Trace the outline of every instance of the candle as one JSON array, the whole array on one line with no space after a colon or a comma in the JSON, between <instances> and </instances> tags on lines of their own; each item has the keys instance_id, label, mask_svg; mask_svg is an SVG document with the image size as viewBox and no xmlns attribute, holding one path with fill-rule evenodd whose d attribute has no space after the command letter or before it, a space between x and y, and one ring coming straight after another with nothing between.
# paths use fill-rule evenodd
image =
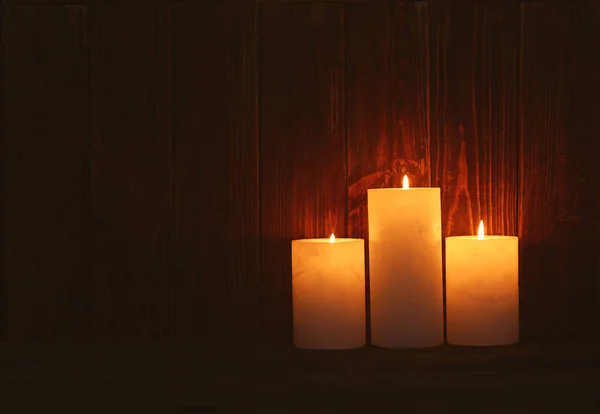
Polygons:
<instances>
[{"instance_id":1,"label":"candle","mask_svg":"<svg viewBox=\"0 0 600 414\"><path fill-rule=\"evenodd\" d=\"M371 326L371 341L373 345L391 348L413 348L435 346L443 344L443 304L440 188L409 188L408 178L404 176L403 188L368 189L368 200Z\"/></svg>"},{"instance_id":2,"label":"candle","mask_svg":"<svg viewBox=\"0 0 600 414\"><path fill-rule=\"evenodd\" d=\"M292 283L293 305L293 335L295 347L311 349L348 349L362 347L366 342L365 286L364 239L337 238L332 234L329 239L304 239L292 241Z\"/></svg>"},{"instance_id":3,"label":"candle","mask_svg":"<svg viewBox=\"0 0 600 414\"><path fill-rule=\"evenodd\" d=\"M518 263L518 237L510 236L484 236L483 220L481 221L477 236L446 237L446 291L447 337L448 343L458 345L487 346L512 344L519 341Z\"/></svg>"}]
</instances>

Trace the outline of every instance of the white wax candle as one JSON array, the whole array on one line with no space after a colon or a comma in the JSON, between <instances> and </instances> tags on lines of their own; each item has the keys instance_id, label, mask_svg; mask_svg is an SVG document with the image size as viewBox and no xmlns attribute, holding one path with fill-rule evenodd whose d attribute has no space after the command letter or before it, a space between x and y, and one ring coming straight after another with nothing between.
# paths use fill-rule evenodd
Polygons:
<instances>
[{"instance_id":1,"label":"white wax candle","mask_svg":"<svg viewBox=\"0 0 600 414\"><path fill-rule=\"evenodd\" d=\"M458 345L482 346L505 345L519 342L518 238L513 236L483 236L483 222L481 222L478 236L446 237L446 292L447 338L448 343Z\"/></svg>"},{"instance_id":2,"label":"white wax candle","mask_svg":"<svg viewBox=\"0 0 600 414\"><path fill-rule=\"evenodd\" d=\"M405 176L404 188L368 189L368 198L371 331L371 341L373 345L391 348L414 348L436 346L443 343L443 306L441 208L439 188L408 188L408 181Z\"/></svg>"},{"instance_id":3,"label":"white wax candle","mask_svg":"<svg viewBox=\"0 0 600 414\"><path fill-rule=\"evenodd\" d=\"M292 241L293 332L295 345L300 348L315 349L348 349L361 347L366 344L365 279L364 254L364 239L335 238L332 234L331 239L304 239Z\"/></svg>"}]
</instances>

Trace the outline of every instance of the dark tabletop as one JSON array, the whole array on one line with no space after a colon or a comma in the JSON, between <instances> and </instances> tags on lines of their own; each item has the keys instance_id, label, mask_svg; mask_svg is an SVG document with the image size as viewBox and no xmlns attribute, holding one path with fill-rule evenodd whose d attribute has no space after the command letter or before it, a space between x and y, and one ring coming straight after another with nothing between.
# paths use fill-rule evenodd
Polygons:
<instances>
[{"instance_id":1,"label":"dark tabletop","mask_svg":"<svg viewBox=\"0 0 600 414\"><path fill-rule=\"evenodd\" d=\"M0 412L8 414L24 412L108 413L418 413L600 413L600 346L596 343L525 343L514 346L492 348L446 347L418 350L387 350L370 347L351 351L306 351L287 346L233 341L227 342L145 342L73 344L0 343Z\"/></svg>"}]
</instances>

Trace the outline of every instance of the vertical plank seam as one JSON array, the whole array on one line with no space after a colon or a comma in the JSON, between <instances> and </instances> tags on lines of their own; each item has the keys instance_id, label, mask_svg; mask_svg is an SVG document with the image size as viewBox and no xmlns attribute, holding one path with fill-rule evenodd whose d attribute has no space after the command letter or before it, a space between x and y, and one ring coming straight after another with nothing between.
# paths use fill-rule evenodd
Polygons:
<instances>
[{"instance_id":1,"label":"vertical plank seam","mask_svg":"<svg viewBox=\"0 0 600 414\"><path fill-rule=\"evenodd\" d=\"M3 0L0 6L0 147L4 150L1 162L2 168L0 190L2 193L2 198L0 233L1 240L0 241L0 302L0 340L7 340L7 316L8 310L6 298L7 298L7 261L8 257L7 248L7 225L6 221L7 213L6 201L7 197L6 174L6 166L8 154L7 145L6 111L5 94L6 84L5 79L7 24L8 8L6 2Z\"/></svg>"},{"instance_id":2,"label":"vertical plank seam","mask_svg":"<svg viewBox=\"0 0 600 414\"><path fill-rule=\"evenodd\" d=\"M439 161L440 147L439 140L440 132L436 129L438 137L435 141L437 147L436 152L436 156L435 171L432 167L432 159L431 154L433 142L432 131L432 123L434 118L437 119L438 104L439 96L439 73L440 61L439 57L440 29L439 22L441 13L439 4L434 0L427 3L426 19L427 47L426 55L427 57L427 112L428 146L429 186L437 186L437 170L439 167ZM446 309L446 267L444 227L442 222L441 232L442 246L442 298L443 320L443 339L445 343L447 338L446 320L447 322ZM431 97L432 90L431 85L434 75L436 80L434 92L436 95L433 103ZM442 203L443 193L443 180L440 178L440 203ZM435 117L431 115L435 104ZM431 55L435 50L435 56L433 60ZM432 20L435 25L433 29L431 25ZM434 19L430 18L435 13ZM432 49L432 40L434 43Z\"/></svg>"},{"instance_id":3,"label":"vertical plank seam","mask_svg":"<svg viewBox=\"0 0 600 414\"><path fill-rule=\"evenodd\" d=\"M523 122L522 89L523 65L523 5L519 4L519 47L517 61L517 82L516 112L518 115L517 123L518 133L515 142L516 165L515 172L515 176L516 198L515 202L516 206L515 217L515 233L519 238L523 237L520 223L521 193L522 182L521 177L521 161L523 146Z\"/></svg>"},{"instance_id":4,"label":"vertical plank seam","mask_svg":"<svg viewBox=\"0 0 600 414\"><path fill-rule=\"evenodd\" d=\"M480 163L480 138L486 139L485 134L485 119L482 123L482 134L479 134L479 126L478 117L480 114L477 109L477 90L478 54L479 40L478 36L479 22L479 4L476 3L472 5L473 9L473 31L472 50L471 73L471 92L470 97L471 101L472 127L475 158L474 170L475 182L475 192L478 221L483 219L481 204ZM473 206L470 195L469 184L466 184L467 190L468 210L470 213L470 226L471 230L475 224L473 221ZM485 19L485 13L487 13L486 5L484 2L483 8L484 19L482 33L481 47L485 48L487 29ZM492 221L490 213L485 218L489 229L491 230ZM482 79L483 84L482 88L484 92L490 92L485 90L485 79ZM479 69L485 74L485 54L484 57L483 70ZM486 108L484 107L482 111L484 117ZM486 149L485 141L482 146ZM469 166L465 159L466 166ZM467 179L469 178L467 172ZM463 135L462 139L465 139Z\"/></svg>"},{"instance_id":5,"label":"vertical plank seam","mask_svg":"<svg viewBox=\"0 0 600 414\"><path fill-rule=\"evenodd\" d=\"M260 44L259 28L260 20L259 5L253 4L253 14L254 58L255 70L254 79L255 121L254 125L255 133L255 154L256 158L255 167L255 173L256 187L255 191L256 203L256 230L259 234L253 235L258 238L257 248L255 253L256 273L255 288L260 288L260 264L261 244L260 240L261 224L261 208L260 185L260 113L260 93L259 74L260 66L259 62ZM253 328L253 337L259 337L260 321L259 303L258 295L255 295Z\"/></svg>"},{"instance_id":6,"label":"vertical plank seam","mask_svg":"<svg viewBox=\"0 0 600 414\"><path fill-rule=\"evenodd\" d=\"M348 83L348 54L347 49L348 37L347 22L345 12L349 4L345 3L341 7L342 21L342 50L344 66L344 83L343 88L344 92L343 103L343 111L342 115L343 119L345 146L345 183L346 187L345 208L344 216L345 218L345 229L346 237L350 237L349 226L349 201L350 197L349 190L349 147L348 112L348 98L349 94Z\"/></svg>"},{"instance_id":7,"label":"vertical plank seam","mask_svg":"<svg viewBox=\"0 0 600 414\"><path fill-rule=\"evenodd\" d=\"M170 278L171 296L171 320L170 333L174 338L177 334L176 326L178 326L177 316L176 283L179 266L178 260L177 237L178 233L177 229L176 176L177 171L176 156L175 115L175 99L174 95L175 91L174 84L174 64L175 30L174 15L175 7L173 3L169 3L168 7L169 17L169 63L168 67L169 71L169 75L168 79L169 83L170 126L171 144L171 215L172 225L170 242L172 267L171 269L172 273Z\"/></svg>"},{"instance_id":8,"label":"vertical plank seam","mask_svg":"<svg viewBox=\"0 0 600 414\"><path fill-rule=\"evenodd\" d=\"M439 98L438 94L439 86L438 76L439 70L439 6L437 1L431 0L428 5L427 10L428 23L427 27L428 35L428 44L430 48L428 52L429 58L429 69L428 78L429 90L428 92L429 106L428 126L429 130L429 176L430 186L437 186L437 171L439 167L439 131L436 130L438 136L435 141L437 147L436 152L435 171L432 167L432 159L431 154L433 142L432 129L433 118L438 119L437 114L438 106L437 102ZM432 91L431 85L433 76L435 76L435 90ZM435 24L435 29L431 27L432 20L431 18L433 13L436 13L433 23ZM431 92L436 94L435 100L431 100ZM444 226L442 222L442 239L444 236ZM440 198L443 198L443 188L440 191ZM430 56L435 50L435 57ZM435 30L433 36L432 35L432 30ZM434 110L435 105L435 114L433 114ZM432 69L432 61L434 66Z\"/></svg>"},{"instance_id":9,"label":"vertical plank seam","mask_svg":"<svg viewBox=\"0 0 600 414\"><path fill-rule=\"evenodd\" d=\"M262 191L261 160L262 129L261 118L262 106L261 81L261 61L262 57L261 50L262 4L254 4L255 10L255 28L256 68L255 83L256 91L255 95L256 103L256 177L257 183L256 187L257 203L257 228L258 232L257 236L258 240L257 253L257 281L258 290L256 306L256 334L260 338L264 335L263 328L263 315L261 302L261 298L264 296L262 279L263 279L262 259L263 245L264 241L262 217Z\"/></svg>"},{"instance_id":10,"label":"vertical plank seam","mask_svg":"<svg viewBox=\"0 0 600 414\"><path fill-rule=\"evenodd\" d=\"M93 249L94 243L94 238L93 215L94 211L93 204L93 160L92 156L93 152L92 111L93 107L92 102L92 63L93 57L92 26L93 22L92 15L93 8L89 5L85 5L86 15L87 67L87 118L86 167L86 179L87 193L85 197L84 220L88 222L83 224L86 228L84 252L86 256L84 266L89 278L90 297L88 302L89 316L90 322L95 320L94 312L95 308L94 290L95 280ZM87 328L86 339L96 336L95 328L95 324L91 323Z\"/></svg>"},{"instance_id":11,"label":"vertical plank seam","mask_svg":"<svg viewBox=\"0 0 600 414\"><path fill-rule=\"evenodd\" d=\"M426 87L425 94L426 116L425 125L427 137L427 143L426 162L429 170L427 186L432 187L433 185L433 170L431 167L431 147L432 143L431 130L431 53L431 34L430 21L431 23L430 14L432 9L431 5L433 1L428 1L425 6L425 24L422 32L426 37L425 49L426 71Z\"/></svg>"}]
</instances>

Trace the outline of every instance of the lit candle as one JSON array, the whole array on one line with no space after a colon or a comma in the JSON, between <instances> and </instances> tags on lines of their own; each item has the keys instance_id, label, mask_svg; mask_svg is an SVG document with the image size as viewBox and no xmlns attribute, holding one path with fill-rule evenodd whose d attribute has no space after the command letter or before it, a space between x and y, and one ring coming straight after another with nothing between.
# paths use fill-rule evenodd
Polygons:
<instances>
[{"instance_id":1,"label":"lit candle","mask_svg":"<svg viewBox=\"0 0 600 414\"><path fill-rule=\"evenodd\" d=\"M485 236L483 222L481 220L477 236L446 237L446 291L447 337L448 343L458 345L487 346L513 344L519 341L518 236Z\"/></svg>"},{"instance_id":2,"label":"lit candle","mask_svg":"<svg viewBox=\"0 0 600 414\"><path fill-rule=\"evenodd\" d=\"M348 349L362 347L366 342L364 239L337 238L332 234L329 239L304 239L292 241L292 282L293 304L293 334L295 347L311 349Z\"/></svg>"},{"instance_id":3,"label":"lit candle","mask_svg":"<svg viewBox=\"0 0 600 414\"><path fill-rule=\"evenodd\" d=\"M404 175L403 188L368 189L368 198L371 328L371 341L373 345L391 348L414 348L436 346L443 343L443 305L441 219L440 188L409 188L408 178Z\"/></svg>"}]
</instances>

